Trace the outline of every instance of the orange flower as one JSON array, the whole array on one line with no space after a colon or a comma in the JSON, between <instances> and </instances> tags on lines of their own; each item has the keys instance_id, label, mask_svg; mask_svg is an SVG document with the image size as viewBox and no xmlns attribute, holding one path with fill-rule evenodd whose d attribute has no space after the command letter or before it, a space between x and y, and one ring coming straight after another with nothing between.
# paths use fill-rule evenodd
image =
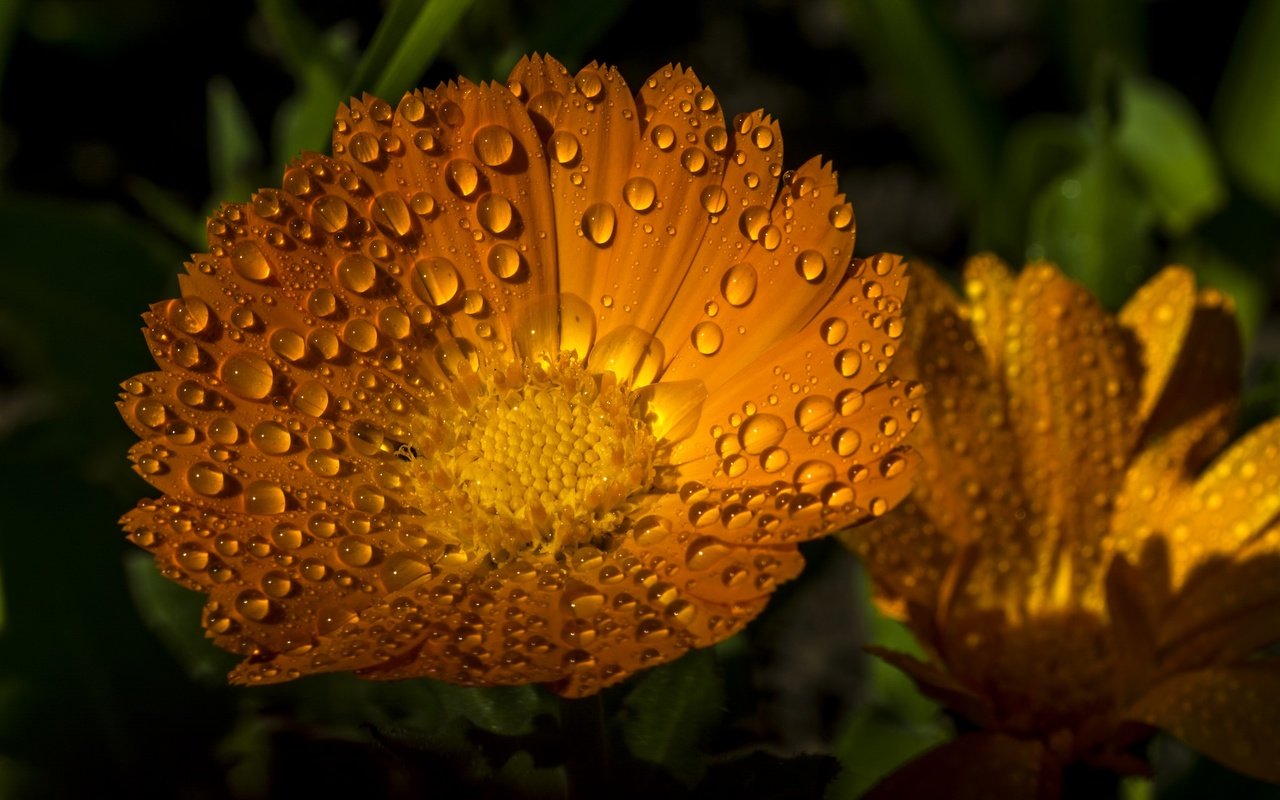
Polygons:
<instances>
[{"instance_id":1,"label":"orange flower","mask_svg":"<svg viewBox=\"0 0 1280 800\"><path fill-rule=\"evenodd\" d=\"M1054 796L1057 768L1075 761L1122 772L1146 769L1131 749L1158 726L1239 770L1280 781L1280 663L1255 657L1260 649L1280 639L1280 419L1256 429L1207 466L1232 432L1241 352L1232 311L1219 293L1197 290L1188 270L1169 267L1141 289L1117 317L1105 313L1085 290L1045 264L1029 267L1015 279L992 257L979 257L966 267L964 302L926 269L916 278L904 365L928 387L926 420L913 436L924 462L917 491L902 508L845 538L865 560L884 607L907 620L932 657L928 665L899 654L884 654L928 691L982 729L935 751L885 784L907 794L922 789L921 778L1003 788L1011 795Z\"/></svg>"},{"instance_id":2,"label":"orange flower","mask_svg":"<svg viewBox=\"0 0 1280 800\"><path fill-rule=\"evenodd\" d=\"M246 657L231 680L266 683L336 669L386 679L425 676L471 685L549 682L564 694L579 696L737 632L803 564L796 545L887 509L909 491L908 454L898 443L915 420L914 389L886 372L903 324L904 263L890 255L853 261L853 217L830 168L815 159L783 175L778 125L760 112L740 115L727 130L716 97L687 70L669 66L650 77L634 99L615 69L593 65L573 76L552 59L533 57L519 63L506 85L459 82L405 96L396 108L369 96L338 113L332 159L308 153L286 172L281 190L262 190L249 204L225 206L209 223L210 254L197 256L180 281L183 298L152 307L145 330L161 369L126 381L120 411L142 439L131 451L137 471L165 496L143 502L122 521L132 540L155 553L164 575L210 595L203 624L218 644Z\"/></svg>"}]
</instances>

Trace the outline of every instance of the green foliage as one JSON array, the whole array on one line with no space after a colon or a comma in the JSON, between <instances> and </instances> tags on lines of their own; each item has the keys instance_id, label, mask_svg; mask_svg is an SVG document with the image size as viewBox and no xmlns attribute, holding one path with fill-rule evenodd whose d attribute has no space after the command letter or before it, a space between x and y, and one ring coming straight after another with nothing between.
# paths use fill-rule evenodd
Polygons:
<instances>
[{"instance_id":1,"label":"green foliage","mask_svg":"<svg viewBox=\"0 0 1280 800\"><path fill-rule=\"evenodd\" d=\"M706 768L704 742L708 732L722 714L723 690L714 650L704 649L692 652L674 662L646 672L636 680L624 703L618 722L624 740L632 755L643 761L660 765L686 785L692 785L701 778Z\"/></svg>"},{"instance_id":2,"label":"green foliage","mask_svg":"<svg viewBox=\"0 0 1280 800\"><path fill-rule=\"evenodd\" d=\"M1241 185L1269 204L1273 210L1280 210L1280 90L1280 48L1275 47L1280 38L1280 4L1272 0L1254 0L1241 23L1238 41L1222 80L1215 109L1216 130L1226 162Z\"/></svg>"},{"instance_id":3,"label":"green foliage","mask_svg":"<svg viewBox=\"0 0 1280 800\"><path fill-rule=\"evenodd\" d=\"M394 0L348 85L351 92L364 91L394 101L407 90L413 87L473 0Z\"/></svg>"}]
</instances>

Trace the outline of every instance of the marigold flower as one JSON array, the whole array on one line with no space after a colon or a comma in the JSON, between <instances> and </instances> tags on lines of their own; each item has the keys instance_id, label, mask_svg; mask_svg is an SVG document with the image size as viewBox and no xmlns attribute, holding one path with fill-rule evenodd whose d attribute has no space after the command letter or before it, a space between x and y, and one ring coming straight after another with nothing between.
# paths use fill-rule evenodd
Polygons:
<instances>
[{"instance_id":1,"label":"marigold flower","mask_svg":"<svg viewBox=\"0 0 1280 800\"><path fill-rule=\"evenodd\" d=\"M1158 726L1242 772L1280 781L1280 662L1257 657L1260 649L1280 639L1280 420L1273 420L1244 437L1210 464L1232 432L1241 358L1236 324L1226 298L1211 289L1197 293L1192 274L1180 267L1167 268L1140 290L1117 317L1104 312L1086 290L1047 265L1034 265L1015 278L993 257L979 257L966 266L964 302L927 269L915 276L902 368L928 387L925 420L912 436L924 462L914 495L899 509L844 538L863 557L884 608L907 620L931 657L929 663L885 652L927 691L982 729L928 754L884 785L906 797L934 780L980 786L998 796L1054 796L1058 768L1074 762L1122 772L1146 769L1131 750Z\"/></svg>"},{"instance_id":2,"label":"marigold flower","mask_svg":"<svg viewBox=\"0 0 1280 800\"><path fill-rule=\"evenodd\" d=\"M899 442L915 422L918 389L886 372L903 328L904 263L892 255L853 261L854 220L830 167L815 159L784 175L780 128L761 112L741 115L726 129L717 97L688 70L668 66L648 79L634 99L616 69L592 64L574 76L550 58L532 57L518 64L506 85L457 82L404 96L397 108L370 96L339 110L331 158L308 153L247 205L227 205L208 222L209 246L180 279L182 298L153 306L144 320L159 370L126 381L120 412L142 439L131 451L136 470L165 496L143 502L122 521L132 540L154 553L165 576L211 595L202 622L219 645L247 657L232 673L233 682L268 682L337 669L383 679L425 676L471 685L547 682L566 695L579 696L737 632L803 564L796 545L890 508L909 491L909 453Z\"/></svg>"}]
</instances>

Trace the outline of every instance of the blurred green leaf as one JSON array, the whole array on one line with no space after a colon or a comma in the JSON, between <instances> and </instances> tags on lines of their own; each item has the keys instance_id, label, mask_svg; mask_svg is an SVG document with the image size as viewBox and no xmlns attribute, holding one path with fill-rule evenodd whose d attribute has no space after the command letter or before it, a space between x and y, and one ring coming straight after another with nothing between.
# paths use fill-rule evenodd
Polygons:
<instances>
[{"instance_id":1,"label":"blurred green leaf","mask_svg":"<svg viewBox=\"0 0 1280 800\"><path fill-rule=\"evenodd\" d=\"M326 33L318 31L293 0L259 0L259 8L267 27L277 44L282 61L297 86L295 93L281 106L275 122L273 166L280 171L301 152L321 150L327 142L334 113L345 97L343 88L355 66L354 42L347 29L340 27Z\"/></svg>"},{"instance_id":2,"label":"blurred green leaf","mask_svg":"<svg viewBox=\"0 0 1280 800\"><path fill-rule=\"evenodd\" d=\"M393 0L348 86L352 94L366 91L395 103L405 91L413 87L433 60L444 41L474 0Z\"/></svg>"},{"instance_id":3,"label":"blurred green leaf","mask_svg":"<svg viewBox=\"0 0 1280 800\"><path fill-rule=\"evenodd\" d=\"M547 710L542 693L534 686L504 686L480 688L468 688L433 681L431 688L447 714L466 719L478 728L493 733L510 736L528 733L532 730L534 717Z\"/></svg>"},{"instance_id":4,"label":"blurred green leaf","mask_svg":"<svg viewBox=\"0 0 1280 800\"><path fill-rule=\"evenodd\" d=\"M859 797L886 775L916 756L949 739L951 734L935 702L921 694L909 676L878 658L869 656L869 664L866 702L844 726L832 747L843 768L827 790L826 797L833 800ZM923 654L916 640L904 625L879 613L867 596L863 610L870 618L871 634L869 644L923 658Z\"/></svg>"},{"instance_id":5,"label":"blurred green leaf","mask_svg":"<svg viewBox=\"0 0 1280 800\"><path fill-rule=\"evenodd\" d=\"M1136 0L1049 0L1046 4L1046 27L1065 56L1070 77L1080 98L1086 98L1109 71L1140 69L1145 61L1143 36L1144 20L1142 4Z\"/></svg>"},{"instance_id":6,"label":"blurred green leaf","mask_svg":"<svg viewBox=\"0 0 1280 800\"><path fill-rule=\"evenodd\" d=\"M548 53L572 69L582 64L588 51L617 20L630 4L630 0L566 0L556 4L556 13L536 14L529 25L519 27L512 31L514 38L495 58L490 72L491 76L506 76L523 55L533 52ZM565 24L565 20L573 20L573 24Z\"/></svg>"},{"instance_id":7,"label":"blurred green leaf","mask_svg":"<svg viewBox=\"0 0 1280 800\"><path fill-rule=\"evenodd\" d=\"M196 250L202 249L206 244L206 219L197 212L189 208L174 194L144 178L132 178L127 182L126 189L147 215L171 235Z\"/></svg>"},{"instance_id":8,"label":"blurred green leaf","mask_svg":"<svg viewBox=\"0 0 1280 800\"><path fill-rule=\"evenodd\" d=\"M1236 318L1240 330L1241 340L1247 350L1251 348L1266 312L1269 299L1265 282L1225 254L1198 240L1189 240L1181 243L1172 250L1170 261L1187 265L1194 271L1201 286L1216 288L1230 296L1234 302Z\"/></svg>"},{"instance_id":9,"label":"blurred green leaf","mask_svg":"<svg viewBox=\"0 0 1280 800\"><path fill-rule=\"evenodd\" d=\"M220 650L204 637L199 616L206 596L185 588L163 577L157 568L153 556L140 551L127 554L125 561L126 576L136 610L146 624L164 643L180 662L190 677L205 683L222 685L225 681L225 676L234 663L235 658Z\"/></svg>"},{"instance_id":10,"label":"blurred green leaf","mask_svg":"<svg viewBox=\"0 0 1280 800\"><path fill-rule=\"evenodd\" d=\"M1154 260L1151 238L1155 215L1151 205L1132 183L1129 175L1113 152L1103 144L1094 147L1082 163L1049 184L1034 201L1031 209L1027 254L1027 261L1045 260L1055 263L1067 274L1089 287L1107 308L1117 308L1145 278Z\"/></svg>"},{"instance_id":11,"label":"blurred green leaf","mask_svg":"<svg viewBox=\"0 0 1280 800\"><path fill-rule=\"evenodd\" d=\"M1118 794L1119 800L1155 800L1155 785L1151 779L1137 776L1129 776L1121 779Z\"/></svg>"},{"instance_id":12,"label":"blurred green leaf","mask_svg":"<svg viewBox=\"0 0 1280 800\"><path fill-rule=\"evenodd\" d=\"M624 702L618 718L619 729L630 752L639 760L660 765L688 786L698 781L706 769L702 740L708 730L723 713L723 693L718 666L712 649L694 650L672 662L649 671L639 677Z\"/></svg>"},{"instance_id":13,"label":"blurred green leaf","mask_svg":"<svg viewBox=\"0 0 1280 800\"><path fill-rule=\"evenodd\" d=\"M1183 233L1198 221L1221 206L1226 198L1226 190L1206 131L1194 108L1172 88L1148 78L1130 77L1120 81L1118 88L1119 119L1114 134L1114 143L1118 152L1142 181L1148 195L1161 215L1165 228L1176 234Z\"/></svg>"},{"instance_id":14,"label":"blurred green leaf","mask_svg":"<svg viewBox=\"0 0 1280 800\"><path fill-rule=\"evenodd\" d=\"M1274 211L1280 209L1280 68L1280 0L1254 0L1241 22L1239 33L1215 100L1214 117L1215 129L1226 163L1239 183L1269 204Z\"/></svg>"},{"instance_id":15,"label":"blurred green leaf","mask_svg":"<svg viewBox=\"0 0 1280 800\"><path fill-rule=\"evenodd\" d=\"M1013 127L1005 141L1000 164L1000 186L993 201L984 207L984 218L975 233L976 250L993 249L1017 265L1025 255L1029 209L1033 200L1049 182L1072 167L1082 158L1088 147L1087 128L1079 121L1064 116L1042 115L1025 118Z\"/></svg>"},{"instance_id":16,"label":"blurred green leaf","mask_svg":"<svg viewBox=\"0 0 1280 800\"><path fill-rule=\"evenodd\" d=\"M850 18L850 27L861 51L866 54L867 70L887 81L905 115L903 126L943 170L953 190L975 210L987 202L996 177L996 157L1000 144L1000 131L995 106L981 93L960 50L957 37L943 29L934 4L923 0L842 0Z\"/></svg>"},{"instance_id":17,"label":"blurred green leaf","mask_svg":"<svg viewBox=\"0 0 1280 800\"><path fill-rule=\"evenodd\" d=\"M258 186L257 176L262 164L262 147L249 115L232 83L224 77L216 76L209 81L207 91L208 133L211 183L215 202L244 201Z\"/></svg>"}]
</instances>

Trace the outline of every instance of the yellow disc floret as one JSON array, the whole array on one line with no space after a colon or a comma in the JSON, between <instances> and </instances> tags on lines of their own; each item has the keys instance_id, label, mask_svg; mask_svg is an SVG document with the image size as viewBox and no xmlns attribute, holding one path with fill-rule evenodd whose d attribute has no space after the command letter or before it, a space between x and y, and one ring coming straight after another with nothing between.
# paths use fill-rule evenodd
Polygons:
<instances>
[{"instance_id":1,"label":"yellow disc floret","mask_svg":"<svg viewBox=\"0 0 1280 800\"><path fill-rule=\"evenodd\" d=\"M530 547L545 551L604 538L623 527L634 498L650 489L653 483L655 440L646 423L632 410L634 393L617 384L612 373L589 375L574 358L564 357L552 364L510 369L485 382L469 408L441 409L440 417L425 422L423 440L437 442L437 447L412 462L421 472L420 492L430 496L423 505L440 511L454 523L451 530L437 528L437 534L470 549L485 549L497 555ZM459 512L468 509L468 529L458 529Z\"/></svg>"}]
</instances>

